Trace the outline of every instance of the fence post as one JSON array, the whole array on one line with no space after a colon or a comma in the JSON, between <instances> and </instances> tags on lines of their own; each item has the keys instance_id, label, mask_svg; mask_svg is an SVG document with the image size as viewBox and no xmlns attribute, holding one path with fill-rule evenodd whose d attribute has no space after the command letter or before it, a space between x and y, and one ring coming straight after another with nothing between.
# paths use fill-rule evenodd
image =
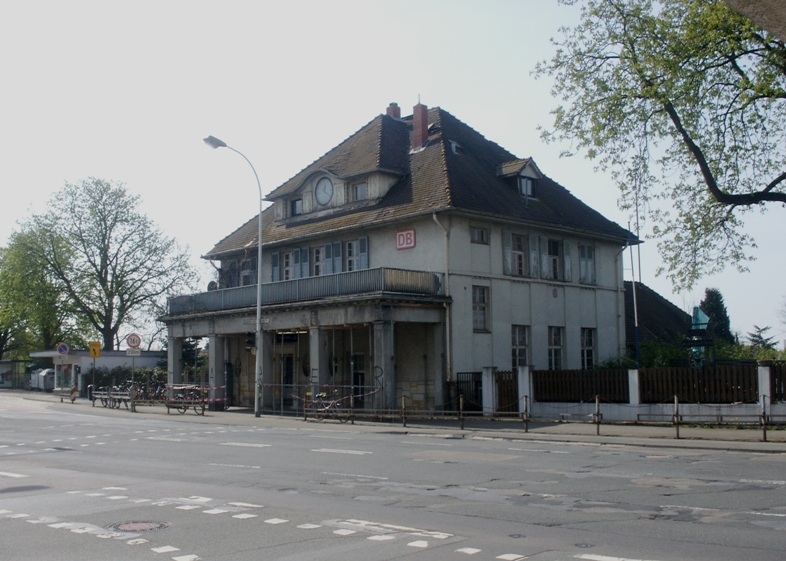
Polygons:
<instances>
[{"instance_id":1,"label":"fence post","mask_svg":"<svg viewBox=\"0 0 786 561\"><path fill-rule=\"evenodd\" d=\"M407 427L406 414L406 395L402 395L402 417L403 427Z\"/></svg>"},{"instance_id":2,"label":"fence post","mask_svg":"<svg viewBox=\"0 0 786 561\"><path fill-rule=\"evenodd\" d=\"M674 407L673 422L675 426L676 435L676 439L680 439L680 433L679 410L679 406L678 397L676 394L674 397Z\"/></svg>"},{"instance_id":3,"label":"fence post","mask_svg":"<svg viewBox=\"0 0 786 561\"><path fill-rule=\"evenodd\" d=\"M761 419L763 435L763 441L767 443L767 419L766 404L766 400L768 396L764 395L761 395L762 411L761 415Z\"/></svg>"},{"instance_id":4,"label":"fence post","mask_svg":"<svg viewBox=\"0 0 786 561\"><path fill-rule=\"evenodd\" d=\"M600 413L600 396L596 394L595 401L596 401L595 408L594 418L596 426L596 435L599 435L600 431L601 414Z\"/></svg>"},{"instance_id":5,"label":"fence post","mask_svg":"<svg viewBox=\"0 0 786 561\"><path fill-rule=\"evenodd\" d=\"M459 415L460 427L462 431L464 428L464 396L462 393L459 397Z\"/></svg>"},{"instance_id":6,"label":"fence post","mask_svg":"<svg viewBox=\"0 0 786 561\"><path fill-rule=\"evenodd\" d=\"M525 429L525 433L528 433L529 415L529 406L528 402L529 398L527 394L523 396L524 417Z\"/></svg>"}]
</instances>

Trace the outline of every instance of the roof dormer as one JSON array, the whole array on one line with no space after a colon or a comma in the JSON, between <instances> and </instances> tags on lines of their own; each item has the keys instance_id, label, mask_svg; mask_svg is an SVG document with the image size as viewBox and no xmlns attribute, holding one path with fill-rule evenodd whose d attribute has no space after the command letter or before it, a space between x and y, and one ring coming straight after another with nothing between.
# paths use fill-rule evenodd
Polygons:
<instances>
[{"instance_id":1,"label":"roof dormer","mask_svg":"<svg viewBox=\"0 0 786 561\"><path fill-rule=\"evenodd\" d=\"M515 186L519 194L527 198L538 198L538 182L543 176L532 158L507 161L499 165L497 169L497 176L505 179Z\"/></svg>"}]
</instances>

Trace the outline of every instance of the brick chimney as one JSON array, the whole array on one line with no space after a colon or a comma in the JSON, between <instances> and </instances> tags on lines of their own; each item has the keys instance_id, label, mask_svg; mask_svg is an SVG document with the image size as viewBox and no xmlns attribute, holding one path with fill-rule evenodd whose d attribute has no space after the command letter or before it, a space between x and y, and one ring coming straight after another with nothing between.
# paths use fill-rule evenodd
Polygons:
<instances>
[{"instance_id":1,"label":"brick chimney","mask_svg":"<svg viewBox=\"0 0 786 561\"><path fill-rule=\"evenodd\" d=\"M413 150L417 150L422 149L428 139L428 107L418 102L413 109L412 149Z\"/></svg>"},{"instance_id":2,"label":"brick chimney","mask_svg":"<svg viewBox=\"0 0 786 561\"><path fill-rule=\"evenodd\" d=\"M401 111L399 106L395 102L391 102L387 108L386 113L387 115L392 117L396 119L401 119Z\"/></svg>"}]
</instances>

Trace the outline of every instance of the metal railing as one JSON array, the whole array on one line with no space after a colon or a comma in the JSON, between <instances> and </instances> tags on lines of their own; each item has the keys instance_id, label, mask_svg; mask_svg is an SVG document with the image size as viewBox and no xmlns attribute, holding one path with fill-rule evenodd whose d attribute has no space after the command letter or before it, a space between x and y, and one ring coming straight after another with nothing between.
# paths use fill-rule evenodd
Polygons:
<instances>
[{"instance_id":1,"label":"metal railing","mask_svg":"<svg viewBox=\"0 0 786 561\"><path fill-rule=\"evenodd\" d=\"M376 268L296 279L262 284L262 305L279 304L372 293L388 293L411 294L422 296L440 296L444 294L442 273L386 268ZM256 284L241 287L222 289L201 293L172 297L168 301L168 314L173 315L224 310L256 306Z\"/></svg>"}]
</instances>

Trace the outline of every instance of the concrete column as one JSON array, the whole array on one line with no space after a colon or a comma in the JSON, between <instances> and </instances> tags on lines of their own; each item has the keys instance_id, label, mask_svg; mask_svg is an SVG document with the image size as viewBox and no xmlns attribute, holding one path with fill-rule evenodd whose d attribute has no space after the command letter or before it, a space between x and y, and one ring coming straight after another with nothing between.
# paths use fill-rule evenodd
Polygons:
<instances>
[{"instance_id":1,"label":"concrete column","mask_svg":"<svg viewBox=\"0 0 786 561\"><path fill-rule=\"evenodd\" d=\"M209 400L208 405L210 410L222 410L226 398L226 385L224 348L225 338L214 335L208 336L208 360Z\"/></svg>"},{"instance_id":2,"label":"concrete column","mask_svg":"<svg viewBox=\"0 0 786 561\"><path fill-rule=\"evenodd\" d=\"M525 413L528 399L531 401L532 397L532 392L530 370L530 366L524 366L522 367L518 367L517 372L518 389L519 411L521 413Z\"/></svg>"},{"instance_id":3,"label":"concrete column","mask_svg":"<svg viewBox=\"0 0 786 561\"><path fill-rule=\"evenodd\" d=\"M168 339L167 351L168 369L168 384L178 384L182 383L182 339L169 336Z\"/></svg>"},{"instance_id":4,"label":"concrete column","mask_svg":"<svg viewBox=\"0 0 786 561\"><path fill-rule=\"evenodd\" d=\"M766 406L768 410L771 404L771 378L770 369L771 365L770 361L760 361L757 371L758 383L758 399L759 403Z\"/></svg>"},{"instance_id":5,"label":"concrete column","mask_svg":"<svg viewBox=\"0 0 786 561\"><path fill-rule=\"evenodd\" d=\"M275 335L272 333L263 331L261 334L262 344L262 376L260 392L261 396L260 398L262 407L266 409L272 408L275 397L274 385L275 381L275 369L273 351L273 339ZM256 378L256 371L254 375Z\"/></svg>"},{"instance_id":6,"label":"concrete column","mask_svg":"<svg viewBox=\"0 0 786 561\"><path fill-rule=\"evenodd\" d=\"M640 405L640 390L639 369L628 369L629 393L629 405Z\"/></svg>"},{"instance_id":7,"label":"concrete column","mask_svg":"<svg viewBox=\"0 0 786 561\"><path fill-rule=\"evenodd\" d=\"M330 354L328 346L328 332L318 327L309 327L309 343L310 365L309 383L313 385L322 386L329 384L330 380Z\"/></svg>"},{"instance_id":8,"label":"concrete column","mask_svg":"<svg viewBox=\"0 0 786 561\"><path fill-rule=\"evenodd\" d=\"M497 404L497 385L495 375L496 371L496 367L482 367L482 386L483 412L484 416L489 416L496 410Z\"/></svg>"},{"instance_id":9,"label":"concrete column","mask_svg":"<svg viewBox=\"0 0 786 561\"><path fill-rule=\"evenodd\" d=\"M433 397L434 407L438 412L444 410L445 398L445 390L446 380L444 372L444 363L443 359L444 351L444 324L440 323L434 325L431 329L433 345L431 346L433 350L430 364L433 374L433 383L434 393Z\"/></svg>"},{"instance_id":10,"label":"concrete column","mask_svg":"<svg viewBox=\"0 0 786 561\"><path fill-rule=\"evenodd\" d=\"M373 325L374 362L376 368L381 369L382 391L382 408L387 409L397 408L398 404L396 402L396 391L395 362L394 357L395 353L394 340L394 324L390 321L375 321Z\"/></svg>"}]
</instances>

